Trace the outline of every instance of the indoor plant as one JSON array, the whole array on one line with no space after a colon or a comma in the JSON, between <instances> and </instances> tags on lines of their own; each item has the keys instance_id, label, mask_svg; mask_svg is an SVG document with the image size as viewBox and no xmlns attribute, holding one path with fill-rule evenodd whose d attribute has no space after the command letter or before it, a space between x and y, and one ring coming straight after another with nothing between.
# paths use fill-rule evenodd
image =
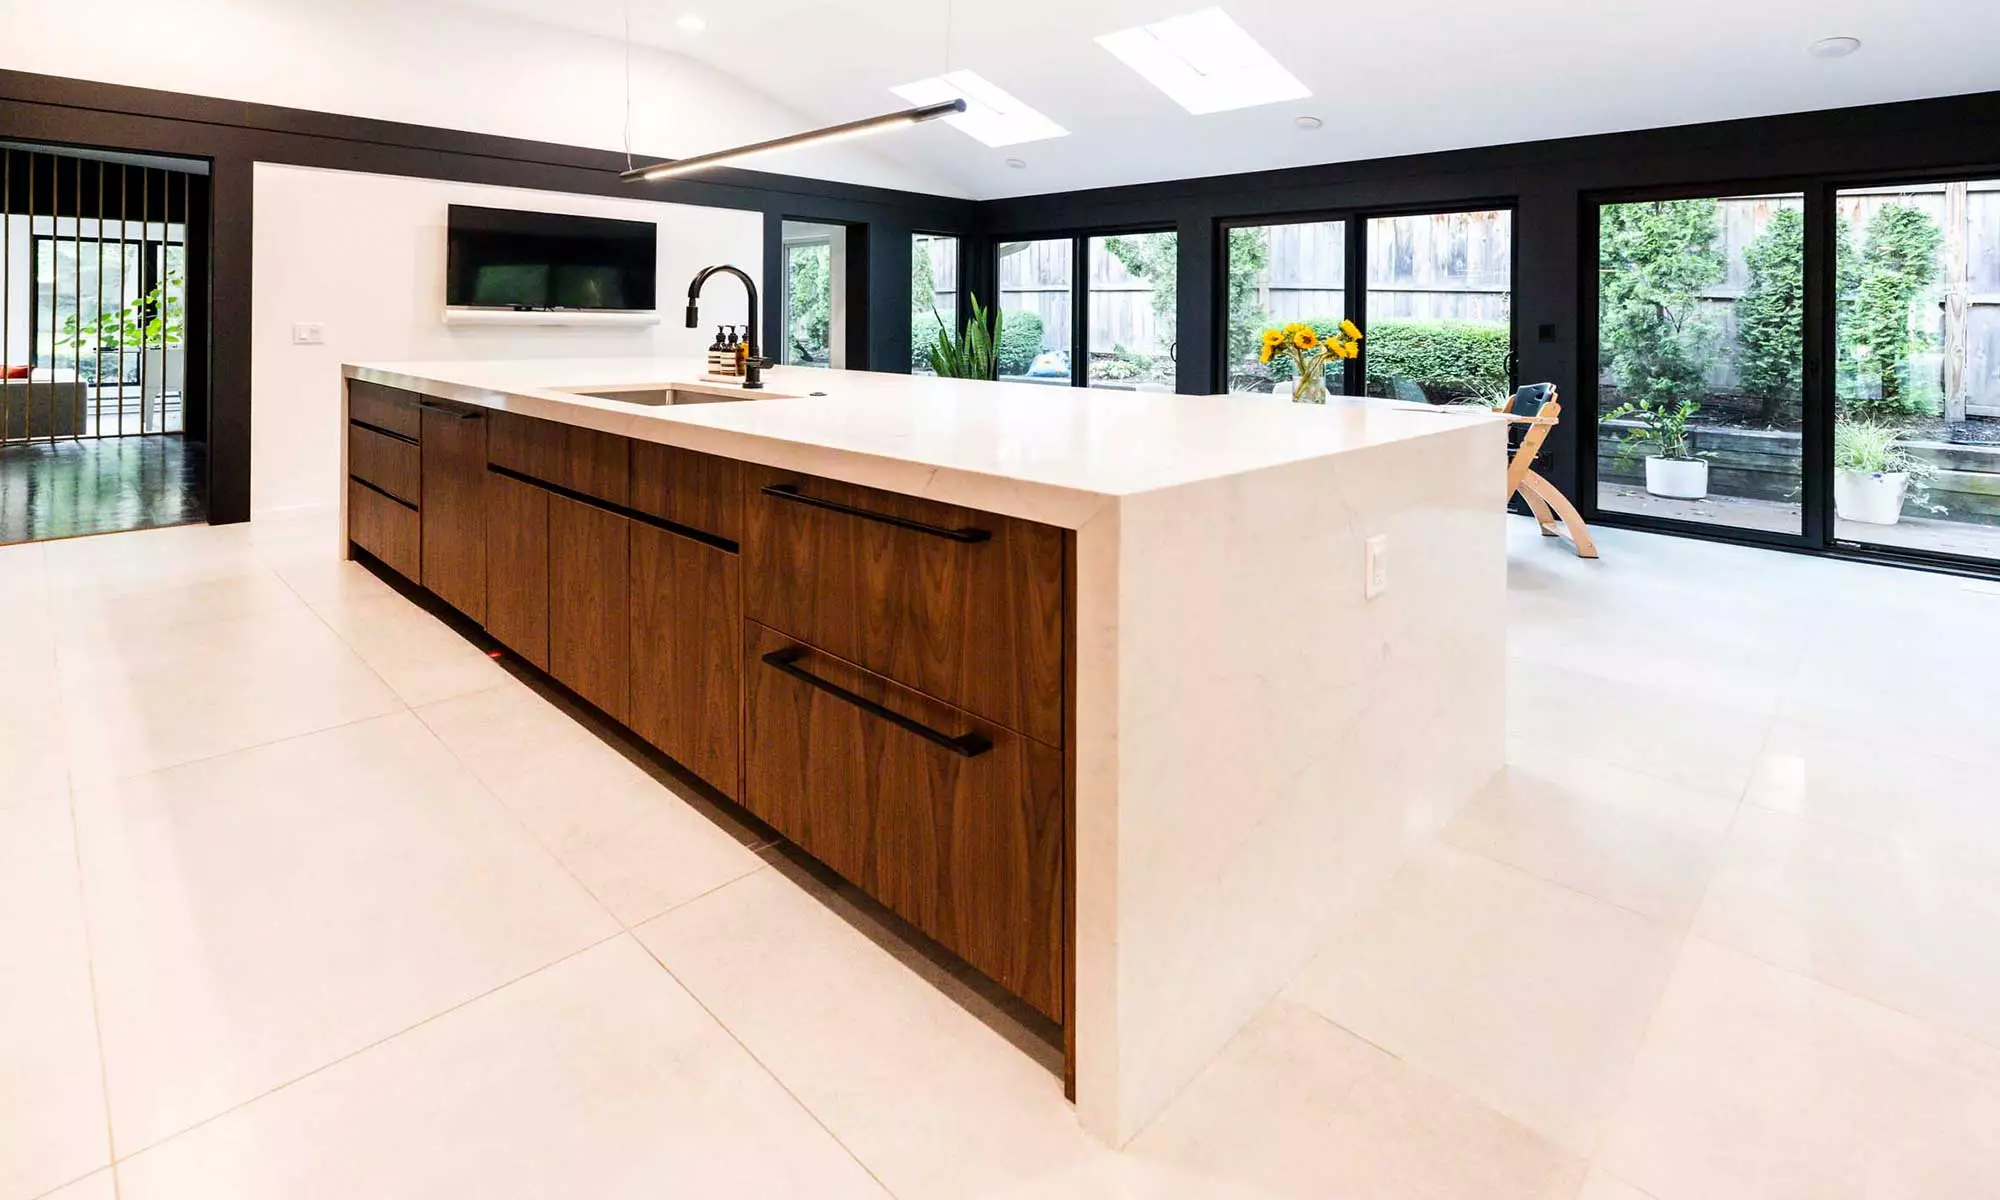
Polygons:
<instances>
[{"instance_id":1,"label":"indoor plant","mask_svg":"<svg viewBox=\"0 0 2000 1200\"><path fill-rule=\"evenodd\" d=\"M943 377L994 380L998 377L1002 317L999 310L989 310L981 306L976 296L969 296L971 316L961 335L955 338L940 314L937 318L939 326L935 345L931 348L930 361L936 376Z\"/></svg>"},{"instance_id":2,"label":"indoor plant","mask_svg":"<svg viewBox=\"0 0 2000 1200\"><path fill-rule=\"evenodd\" d=\"M1880 525L1898 524L1913 479L1920 481L1929 474L1928 466L1915 458L1899 441L1905 431L1894 426L1863 419L1846 419L1836 421L1834 439L1835 477L1834 484L1836 515L1841 520Z\"/></svg>"},{"instance_id":3,"label":"indoor plant","mask_svg":"<svg viewBox=\"0 0 2000 1200\"><path fill-rule=\"evenodd\" d=\"M1362 333L1350 320L1342 320L1337 330L1322 337L1309 324L1291 323L1281 327L1266 329L1262 335L1260 362L1268 364L1280 352L1290 358L1295 370L1292 397L1298 403L1326 403L1327 397L1324 376L1329 361L1344 361L1358 356Z\"/></svg>"},{"instance_id":4,"label":"indoor plant","mask_svg":"<svg viewBox=\"0 0 2000 1200\"><path fill-rule=\"evenodd\" d=\"M1692 448L1688 425L1701 406L1689 398L1654 401L1645 399L1622 405L1605 416L1607 421L1631 419L1639 428L1621 433L1621 445L1629 454L1636 445L1648 445L1657 451L1645 458L1646 491L1660 497L1697 500L1707 497L1709 464Z\"/></svg>"}]
</instances>

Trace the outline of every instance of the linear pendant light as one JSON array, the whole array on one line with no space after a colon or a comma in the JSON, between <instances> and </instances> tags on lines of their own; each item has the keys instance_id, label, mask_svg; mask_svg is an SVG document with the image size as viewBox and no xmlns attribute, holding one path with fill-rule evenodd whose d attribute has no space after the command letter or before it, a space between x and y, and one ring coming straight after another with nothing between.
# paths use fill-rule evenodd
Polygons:
<instances>
[{"instance_id":1,"label":"linear pendant light","mask_svg":"<svg viewBox=\"0 0 2000 1200\"><path fill-rule=\"evenodd\" d=\"M822 128L761 142L631 169L621 173L621 180L629 182L658 180L682 175L761 154L808 145L862 136L920 123L966 111L967 103L962 97Z\"/></svg>"}]
</instances>

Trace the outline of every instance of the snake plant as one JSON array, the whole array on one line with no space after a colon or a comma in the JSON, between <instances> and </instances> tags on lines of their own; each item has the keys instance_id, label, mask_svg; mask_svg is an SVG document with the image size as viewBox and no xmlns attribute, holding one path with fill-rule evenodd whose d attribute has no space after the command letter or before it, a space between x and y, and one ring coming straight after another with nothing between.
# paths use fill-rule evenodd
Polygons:
<instances>
[{"instance_id":1,"label":"snake plant","mask_svg":"<svg viewBox=\"0 0 2000 1200\"><path fill-rule=\"evenodd\" d=\"M975 295L969 298L972 315L960 336L954 337L948 324L938 315L939 329L936 343L930 350L930 361L935 374L940 377L993 380L998 378L997 349L1000 337L1001 312L983 308Z\"/></svg>"}]
</instances>

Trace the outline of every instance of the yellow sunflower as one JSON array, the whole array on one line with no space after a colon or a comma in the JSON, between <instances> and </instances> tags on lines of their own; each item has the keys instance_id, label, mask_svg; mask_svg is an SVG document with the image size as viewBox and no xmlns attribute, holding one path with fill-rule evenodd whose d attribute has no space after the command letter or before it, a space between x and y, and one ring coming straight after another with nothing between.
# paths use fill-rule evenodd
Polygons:
<instances>
[{"instance_id":1,"label":"yellow sunflower","mask_svg":"<svg viewBox=\"0 0 2000 1200\"><path fill-rule=\"evenodd\" d=\"M1308 327L1299 326L1291 337L1291 344L1296 348L1303 351L1312 349L1320 343L1316 334Z\"/></svg>"},{"instance_id":2,"label":"yellow sunflower","mask_svg":"<svg viewBox=\"0 0 2000 1200\"><path fill-rule=\"evenodd\" d=\"M1363 336L1362 331L1350 320L1343 319L1340 327L1343 334L1348 338L1357 341L1361 340Z\"/></svg>"}]
</instances>

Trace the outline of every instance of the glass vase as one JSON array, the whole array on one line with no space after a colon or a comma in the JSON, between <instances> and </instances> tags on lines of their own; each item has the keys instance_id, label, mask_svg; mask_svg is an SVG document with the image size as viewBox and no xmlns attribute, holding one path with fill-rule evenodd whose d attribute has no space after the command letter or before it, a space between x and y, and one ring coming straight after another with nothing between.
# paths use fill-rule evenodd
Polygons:
<instances>
[{"instance_id":1,"label":"glass vase","mask_svg":"<svg viewBox=\"0 0 2000 1200\"><path fill-rule=\"evenodd\" d=\"M1305 361L1299 365L1292 392L1292 398L1295 403L1325 404L1328 398L1324 378L1324 359L1315 358Z\"/></svg>"}]
</instances>

